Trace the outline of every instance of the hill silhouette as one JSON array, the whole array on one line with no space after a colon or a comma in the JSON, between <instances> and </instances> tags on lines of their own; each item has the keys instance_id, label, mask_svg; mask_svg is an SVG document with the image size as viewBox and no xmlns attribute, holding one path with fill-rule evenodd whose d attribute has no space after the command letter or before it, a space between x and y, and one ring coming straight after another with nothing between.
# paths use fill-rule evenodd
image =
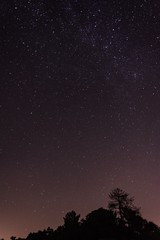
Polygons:
<instances>
[{"instance_id":1,"label":"hill silhouette","mask_svg":"<svg viewBox=\"0 0 160 240\"><path fill-rule=\"evenodd\" d=\"M160 239L160 228L154 223L145 219L141 216L140 209L134 205L134 198L130 197L128 193L119 188L115 188L109 195L109 201L107 209L101 208L94 210L88 214L86 216L84 219L80 219L80 214L77 214L75 211L71 211L66 214L64 218L64 224L56 229L54 230L49 227L42 231L31 233L25 238L19 238L12 236L10 240L89 240L87 239L96 240L156 240Z\"/></svg>"}]
</instances>

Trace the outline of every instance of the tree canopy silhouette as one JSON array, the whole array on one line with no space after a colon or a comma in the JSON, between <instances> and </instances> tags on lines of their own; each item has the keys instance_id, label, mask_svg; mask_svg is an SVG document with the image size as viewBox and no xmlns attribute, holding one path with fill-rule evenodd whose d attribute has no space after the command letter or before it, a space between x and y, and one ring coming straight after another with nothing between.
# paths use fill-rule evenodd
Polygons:
<instances>
[{"instance_id":1,"label":"tree canopy silhouette","mask_svg":"<svg viewBox=\"0 0 160 240\"><path fill-rule=\"evenodd\" d=\"M108 209L100 208L95 210L87 214L84 219L80 220L80 215L73 211L67 212L63 219L65 223L54 231L52 228L47 228L47 230L39 231L35 233L30 233L26 239L18 238L12 236L10 240L88 240L86 239L99 240L101 239L106 240L145 240L160 240L160 229L157 225L152 222L148 221L141 216L139 208L135 207L134 202L134 198L130 196L127 192L119 188L115 188L110 192L109 197Z\"/></svg>"},{"instance_id":2,"label":"tree canopy silhouette","mask_svg":"<svg viewBox=\"0 0 160 240\"><path fill-rule=\"evenodd\" d=\"M74 228L78 226L79 224L80 215L77 215L75 211L70 211L72 212L69 212L65 215L64 220L64 227L67 228Z\"/></svg>"},{"instance_id":3,"label":"tree canopy silhouette","mask_svg":"<svg viewBox=\"0 0 160 240\"><path fill-rule=\"evenodd\" d=\"M117 219L118 217L121 221L122 222L126 222L127 218L127 213L130 214L128 213L134 212L134 214L140 214L138 208L134 206L133 201L134 203L134 199L133 197L129 197L129 194L121 189L119 188L115 188L114 191L113 189L109 195L110 200L108 204L109 209L116 213Z\"/></svg>"}]
</instances>

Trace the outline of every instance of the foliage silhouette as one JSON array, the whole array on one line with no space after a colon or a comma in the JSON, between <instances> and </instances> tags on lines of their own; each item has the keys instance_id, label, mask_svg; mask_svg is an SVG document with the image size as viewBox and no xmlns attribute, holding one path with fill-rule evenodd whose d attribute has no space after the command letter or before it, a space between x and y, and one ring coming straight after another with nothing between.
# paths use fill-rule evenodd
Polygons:
<instances>
[{"instance_id":1,"label":"foliage silhouette","mask_svg":"<svg viewBox=\"0 0 160 240\"><path fill-rule=\"evenodd\" d=\"M117 221L115 214L111 211L103 208L98 208L100 209L95 210L88 214L82 224L83 231L83 235L87 236L88 239L96 239L101 238L110 237L115 234L114 233L116 229Z\"/></svg>"},{"instance_id":2,"label":"foliage silhouette","mask_svg":"<svg viewBox=\"0 0 160 240\"><path fill-rule=\"evenodd\" d=\"M76 228L80 225L79 224L80 215L77 215L75 211L70 211L72 212L69 212L65 215L64 220L64 226L67 230L68 227L68 229L73 228L71 229Z\"/></svg>"},{"instance_id":3,"label":"foliage silhouette","mask_svg":"<svg viewBox=\"0 0 160 240\"><path fill-rule=\"evenodd\" d=\"M78 239L79 235L79 229L80 225L79 218L80 220L80 215L77 215L75 211L70 211L72 212L69 212L65 215L64 220L64 225L65 239L69 239L71 240Z\"/></svg>"},{"instance_id":4,"label":"foliage silhouette","mask_svg":"<svg viewBox=\"0 0 160 240\"><path fill-rule=\"evenodd\" d=\"M127 214L132 213L140 215L139 214L139 209L135 207L133 203L134 199L133 197L129 197L129 194L121 189L119 188L117 188L113 190L109 195L110 200L108 204L109 209L115 212L118 219L121 224L127 224L127 218L128 218Z\"/></svg>"},{"instance_id":5,"label":"foliage silhouette","mask_svg":"<svg viewBox=\"0 0 160 240\"><path fill-rule=\"evenodd\" d=\"M80 220L80 215L73 211L67 213L63 219L65 223L61 226L59 226L55 231L51 228L47 228L47 230L39 231L35 233L30 233L26 239L18 238L12 236L10 240L86 240L90 239L95 240L144 240L160 240L160 229L157 225L152 222L148 221L142 217L138 208L134 206L134 198L130 197L128 193L121 189L117 188L113 189L109 195L108 209L100 208L93 211L88 214L84 219Z\"/></svg>"}]
</instances>

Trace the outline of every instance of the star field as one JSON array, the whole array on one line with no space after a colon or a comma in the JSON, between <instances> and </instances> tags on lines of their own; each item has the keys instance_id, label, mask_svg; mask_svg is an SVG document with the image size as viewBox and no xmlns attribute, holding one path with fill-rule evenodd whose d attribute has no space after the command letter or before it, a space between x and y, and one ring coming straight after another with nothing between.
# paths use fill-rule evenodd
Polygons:
<instances>
[{"instance_id":1,"label":"star field","mask_svg":"<svg viewBox=\"0 0 160 240\"><path fill-rule=\"evenodd\" d=\"M0 154L1 158L0 179L0 207L1 211L0 230L0 237L7 239L13 235L23 237L30 232L49 227L55 228L62 223L65 213L73 209L83 216L90 211L101 206L107 207L107 195L109 191L117 186L124 189L133 195L141 208L144 216L160 225L159 210L159 203L160 197L157 184L160 178L159 148L160 140L160 80L160 4L158 0L140 0L136 1L122 0L99 1L59 0L30 0L26 1L18 0L1 0L0 5L0 59L1 69L0 92Z\"/></svg>"}]
</instances>

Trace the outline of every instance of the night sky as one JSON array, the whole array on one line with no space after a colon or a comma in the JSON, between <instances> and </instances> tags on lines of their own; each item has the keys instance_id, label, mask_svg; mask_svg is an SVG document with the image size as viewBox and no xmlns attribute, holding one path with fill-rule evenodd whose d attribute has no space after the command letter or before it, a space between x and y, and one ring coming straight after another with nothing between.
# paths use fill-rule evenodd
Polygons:
<instances>
[{"instance_id":1,"label":"night sky","mask_svg":"<svg viewBox=\"0 0 160 240\"><path fill-rule=\"evenodd\" d=\"M101 207L107 207L108 193L116 187L120 187L135 197L135 205L141 208L142 216L160 225L160 193L159 189L160 173L160 0L25 0L0 0L0 7L0 163L0 237L7 239L12 236L25 237L31 232L50 227L54 229L63 222L63 218L68 211L74 210L83 217L92 210Z\"/></svg>"}]
</instances>

